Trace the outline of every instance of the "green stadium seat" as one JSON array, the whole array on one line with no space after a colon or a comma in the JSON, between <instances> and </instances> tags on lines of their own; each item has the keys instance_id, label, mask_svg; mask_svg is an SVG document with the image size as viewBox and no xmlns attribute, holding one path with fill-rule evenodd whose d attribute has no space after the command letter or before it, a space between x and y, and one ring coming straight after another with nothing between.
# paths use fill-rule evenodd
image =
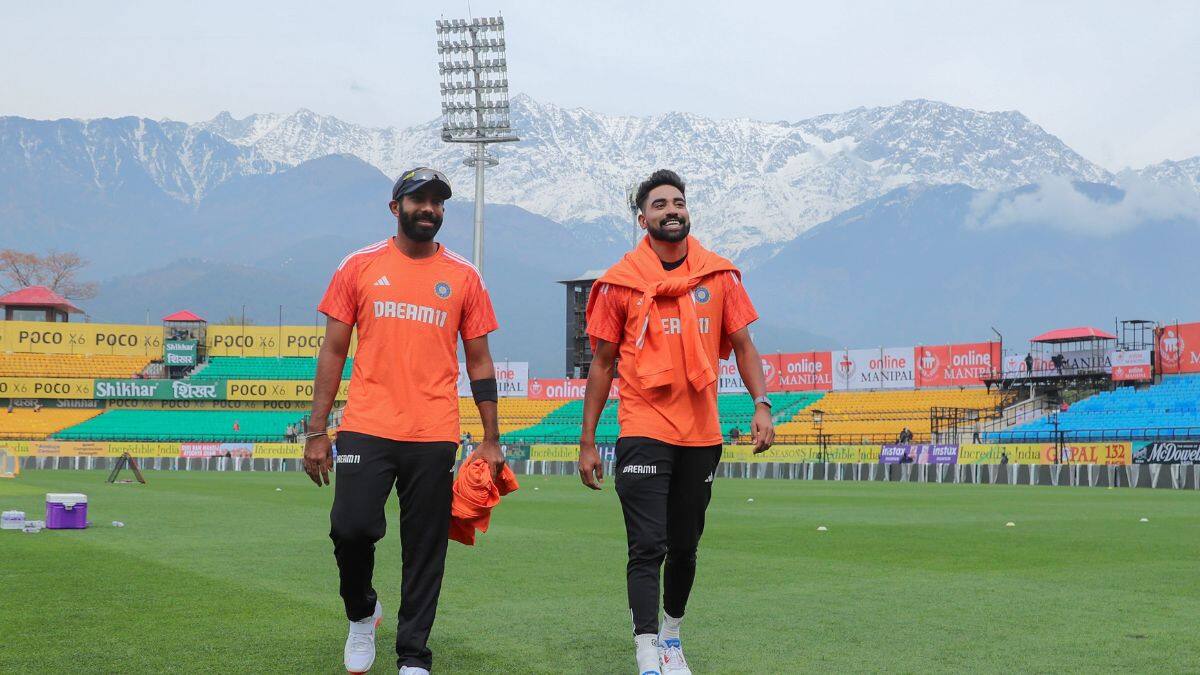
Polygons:
<instances>
[{"instance_id":1,"label":"green stadium seat","mask_svg":"<svg viewBox=\"0 0 1200 675\"><path fill-rule=\"evenodd\" d=\"M207 364L200 367L191 374L192 378L246 380L311 380L315 378L317 359L309 357L212 357ZM348 358L343 369L343 379L349 379L352 370L353 358Z\"/></svg>"},{"instance_id":2,"label":"green stadium seat","mask_svg":"<svg viewBox=\"0 0 1200 675\"><path fill-rule=\"evenodd\" d=\"M296 411L122 410L111 410L54 434L54 438L65 440L193 441L198 442L281 442L285 440L287 426L302 419L303 414ZM236 421L238 430L233 430Z\"/></svg>"}]
</instances>

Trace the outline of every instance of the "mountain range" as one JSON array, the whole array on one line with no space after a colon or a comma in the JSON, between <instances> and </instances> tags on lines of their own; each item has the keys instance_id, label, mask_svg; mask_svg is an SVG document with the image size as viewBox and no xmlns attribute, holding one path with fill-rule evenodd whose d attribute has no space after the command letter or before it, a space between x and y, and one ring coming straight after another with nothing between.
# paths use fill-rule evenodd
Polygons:
<instances>
[{"instance_id":1,"label":"mountain range","mask_svg":"<svg viewBox=\"0 0 1200 675\"><path fill-rule=\"evenodd\" d=\"M763 122L747 119L715 120L680 112L645 118L612 116L581 109L565 109L520 95L512 99L512 127L522 142L491 147L501 163L489 171L487 200L511 204L567 225L607 224L627 238L633 227L625 197L628 189L655 168L669 167L685 176L692 191L690 205L704 242L734 256L757 247L781 244L832 216L902 185L962 183L980 189L1014 188L1051 175L1092 182L1111 182L1112 174L1086 160L1018 112L979 112L928 100L906 101L893 106L861 109L794 122ZM392 177L411 167L415 158L448 172L454 184L470 189L473 171L462 164L463 147L441 142L438 121L411 128L366 128L303 110L290 115L253 115L237 121L226 112L198 126L280 164L293 164L334 152L353 153Z\"/></svg>"},{"instance_id":2,"label":"mountain range","mask_svg":"<svg viewBox=\"0 0 1200 675\"><path fill-rule=\"evenodd\" d=\"M497 337L498 349L513 359L528 357L538 374L557 375L562 367L562 317L563 288L552 282L611 263L636 235L624 197L629 186L655 168L672 167L686 177L696 236L741 263L764 318L755 328L766 351L987 338L992 324L1019 336L1068 320L1108 323L1115 314L1170 318L1200 315L1194 294L1163 292L1190 284L1187 258L1200 228L1200 156L1113 174L1087 160L1018 112L981 112L923 99L795 121L714 120L681 112L641 119L570 110L518 96L513 99L512 122L520 142L492 147L501 162L487 174L488 259L485 271L505 327ZM0 117L0 248L76 250L89 258L103 293L85 306L96 320L136 320L186 306L222 319L246 304L248 316L261 323L279 320L307 323L332 268L341 255L395 231L386 203L391 178L412 165L432 165L446 170L458 192L448 206L443 238L453 249L469 254L473 183L460 146L441 143L437 121L409 128L368 128L303 110L287 115L263 114L237 119L226 113L199 124L133 118L47 121Z\"/></svg>"}]
</instances>

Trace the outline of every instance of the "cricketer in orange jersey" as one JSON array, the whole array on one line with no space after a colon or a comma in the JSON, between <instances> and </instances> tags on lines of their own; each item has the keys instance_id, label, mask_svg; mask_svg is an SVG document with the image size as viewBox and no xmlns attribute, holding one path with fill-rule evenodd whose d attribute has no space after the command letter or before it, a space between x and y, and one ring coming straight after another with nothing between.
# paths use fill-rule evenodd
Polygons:
<instances>
[{"instance_id":1,"label":"cricketer in orange jersey","mask_svg":"<svg viewBox=\"0 0 1200 675\"><path fill-rule=\"evenodd\" d=\"M627 590L634 631L635 657L639 673L688 672L681 644L680 627L696 573L696 554L722 448L717 405L718 359L734 352L740 373L755 404L750 437L757 453L766 450L774 441L774 425L759 356L747 326L758 317L741 283L740 272L727 260L707 250L691 237L684 182L672 171L659 170L641 184L635 196L646 237L596 282L589 297L587 319L593 350L585 395L579 462L580 480L591 489L601 489L604 468L596 447L595 431L613 378L613 363L619 356L619 435L616 448L616 490L622 505L628 542ZM664 618L658 622L661 569Z\"/></svg>"},{"instance_id":2,"label":"cricketer in orange jersey","mask_svg":"<svg viewBox=\"0 0 1200 675\"><path fill-rule=\"evenodd\" d=\"M358 328L358 343L343 421L337 435L337 468L330 531L349 628L343 656L348 673L367 672L375 660L375 630L382 618L382 608L372 584L375 545L386 529L385 505L395 487L401 508L402 584L396 637L397 665L406 673L427 673L433 662L428 640L435 616L444 570L451 512L451 489L459 435L457 341L461 337L473 393L485 430L484 439L468 460L483 459L497 476L505 462L499 446L496 380L486 335L498 327L488 293L479 272L468 261L434 241L444 216L444 201L452 195L448 180L438 171L420 167L404 174L394 185L390 208L399 225L395 236L355 251L342 260L318 309L327 316L326 336L318 359L312 415L304 451L304 469L317 485L327 485L334 461L325 427L341 377L353 329Z\"/></svg>"}]
</instances>

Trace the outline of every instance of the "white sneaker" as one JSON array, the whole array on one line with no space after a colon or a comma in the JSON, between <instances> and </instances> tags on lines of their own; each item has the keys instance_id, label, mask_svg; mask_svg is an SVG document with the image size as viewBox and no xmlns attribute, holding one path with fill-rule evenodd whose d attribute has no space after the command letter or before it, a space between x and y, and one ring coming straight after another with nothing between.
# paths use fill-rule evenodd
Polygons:
<instances>
[{"instance_id":1,"label":"white sneaker","mask_svg":"<svg viewBox=\"0 0 1200 675\"><path fill-rule=\"evenodd\" d=\"M660 666L660 661L657 635L652 634L635 635L636 658L639 675L661 675Z\"/></svg>"},{"instance_id":2,"label":"white sneaker","mask_svg":"<svg viewBox=\"0 0 1200 675\"><path fill-rule=\"evenodd\" d=\"M661 662L661 675L692 675L683 653L680 639L676 638L659 640L659 651Z\"/></svg>"},{"instance_id":3,"label":"white sneaker","mask_svg":"<svg viewBox=\"0 0 1200 675\"><path fill-rule=\"evenodd\" d=\"M375 639L376 629L382 621L382 605L377 601L373 615L364 619L349 622L349 631L344 650L344 664L348 673L357 674L365 673L370 670L375 659Z\"/></svg>"},{"instance_id":4,"label":"white sneaker","mask_svg":"<svg viewBox=\"0 0 1200 675\"><path fill-rule=\"evenodd\" d=\"M404 666L399 669L399 675L430 675L430 671L423 668L418 667Z\"/></svg>"}]
</instances>

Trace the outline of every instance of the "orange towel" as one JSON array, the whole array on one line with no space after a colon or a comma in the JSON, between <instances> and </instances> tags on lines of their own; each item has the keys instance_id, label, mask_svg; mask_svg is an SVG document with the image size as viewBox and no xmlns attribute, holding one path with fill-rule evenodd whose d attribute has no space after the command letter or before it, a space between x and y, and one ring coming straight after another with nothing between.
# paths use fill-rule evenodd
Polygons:
<instances>
[{"instance_id":1,"label":"orange towel","mask_svg":"<svg viewBox=\"0 0 1200 675\"><path fill-rule=\"evenodd\" d=\"M645 236L636 248L628 253L595 283L627 287L643 295L638 320L641 330L636 342L638 350L634 366L642 388L650 388L668 385L674 381L669 347L666 341L656 300L660 297L682 297L700 284L702 279L715 273L728 271L741 277L738 269L728 260L706 249L694 237L688 236L687 266L690 271L687 276L671 275L667 272ZM698 392L716 381L716 374L705 356L693 301L689 299L678 301L683 353L687 380ZM723 336L719 351L721 358L727 358L733 348L727 336ZM596 285L589 297L587 313L589 318L599 295ZM594 336L591 340L593 352L597 347Z\"/></svg>"},{"instance_id":2,"label":"orange towel","mask_svg":"<svg viewBox=\"0 0 1200 675\"><path fill-rule=\"evenodd\" d=\"M503 467L498 481L494 481L488 463L481 458L461 466L452 488L451 520L449 534L450 539L468 545L474 545L476 532L486 532L489 526L491 511L500 501L501 497L519 489L515 475L507 464Z\"/></svg>"}]
</instances>

